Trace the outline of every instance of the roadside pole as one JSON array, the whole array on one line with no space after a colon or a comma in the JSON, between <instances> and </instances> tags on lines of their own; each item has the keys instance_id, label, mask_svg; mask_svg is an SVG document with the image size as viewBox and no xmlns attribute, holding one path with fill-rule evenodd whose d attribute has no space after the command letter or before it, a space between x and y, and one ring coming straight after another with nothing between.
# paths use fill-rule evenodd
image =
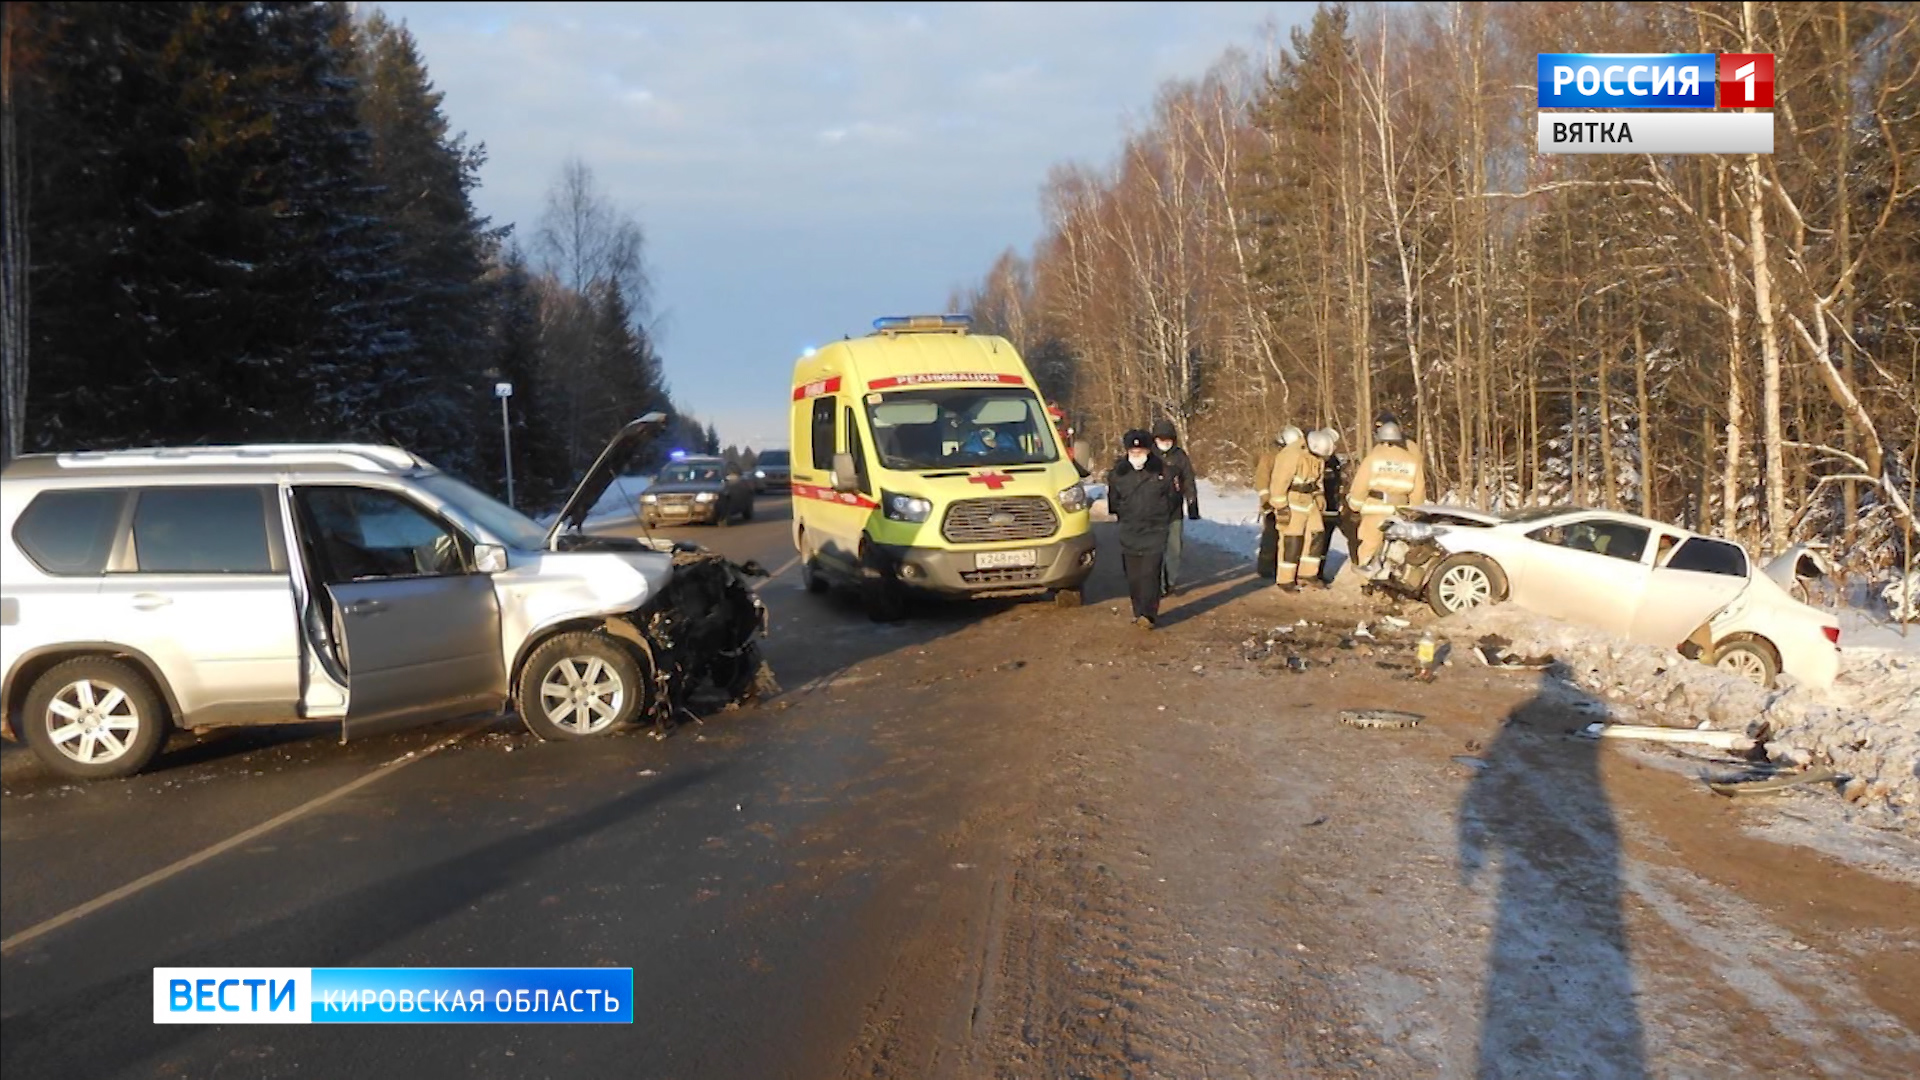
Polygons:
<instances>
[{"instance_id":1,"label":"roadside pole","mask_svg":"<svg viewBox=\"0 0 1920 1080\"><path fill-rule=\"evenodd\" d=\"M513 392L512 383L502 381L495 384L495 393L500 403L503 438L503 446L508 507L515 507L509 411L509 401Z\"/></svg>"}]
</instances>

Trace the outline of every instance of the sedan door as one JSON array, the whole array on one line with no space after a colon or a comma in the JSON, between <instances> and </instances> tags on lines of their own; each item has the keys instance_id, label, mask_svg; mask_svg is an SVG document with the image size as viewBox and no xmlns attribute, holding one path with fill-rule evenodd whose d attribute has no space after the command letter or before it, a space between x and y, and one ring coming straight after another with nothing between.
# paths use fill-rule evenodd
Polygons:
<instances>
[{"instance_id":1,"label":"sedan door","mask_svg":"<svg viewBox=\"0 0 1920 1080\"><path fill-rule=\"evenodd\" d=\"M1528 610L1624 635L1629 633L1641 598L1648 585L1649 571L1646 558L1650 529L1629 523L1596 517L1568 519L1540 527L1527 534L1526 565L1512 589L1511 600Z\"/></svg>"},{"instance_id":2,"label":"sedan door","mask_svg":"<svg viewBox=\"0 0 1920 1080\"><path fill-rule=\"evenodd\" d=\"M507 697L498 605L491 577L473 570L471 541L448 523L401 493L375 488L314 485L295 492L311 560L329 598L336 639L342 642L349 687L345 734L363 734L397 717L421 722L495 708Z\"/></svg>"},{"instance_id":3,"label":"sedan door","mask_svg":"<svg viewBox=\"0 0 1920 1080\"><path fill-rule=\"evenodd\" d=\"M1652 572L1651 582L1636 610L1629 637L1646 644L1675 647L1687 640L1692 633L1739 597L1748 586L1750 567L1745 551L1737 545L1708 537L1696 536L1681 538L1677 546Z\"/></svg>"}]
</instances>

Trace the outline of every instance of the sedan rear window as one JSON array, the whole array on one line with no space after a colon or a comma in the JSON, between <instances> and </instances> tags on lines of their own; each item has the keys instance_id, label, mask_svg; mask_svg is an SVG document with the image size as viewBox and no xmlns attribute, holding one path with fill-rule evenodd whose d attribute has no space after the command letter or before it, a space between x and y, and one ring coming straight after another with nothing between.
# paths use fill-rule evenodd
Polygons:
<instances>
[{"instance_id":1,"label":"sedan rear window","mask_svg":"<svg viewBox=\"0 0 1920 1080\"><path fill-rule=\"evenodd\" d=\"M1682 570L1734 577L1746 577L1748 572L1746 554L1737 545L1704 537L1693 537L1684 542L1666 563L1666 569Z\"/></svg>"},{"instance_id":2,"label":"sedan rear window","mask_svg":"<svg viewBox=\"0 0 1920 1080\"><path fill-rule=\"evenodd\" d=\"M103 573L111 553L127 493L126 489L90 489L42 492L22 513L12 532L21 549L42 570L52 575L89 576Z\"/></svg>"}]
</instances>

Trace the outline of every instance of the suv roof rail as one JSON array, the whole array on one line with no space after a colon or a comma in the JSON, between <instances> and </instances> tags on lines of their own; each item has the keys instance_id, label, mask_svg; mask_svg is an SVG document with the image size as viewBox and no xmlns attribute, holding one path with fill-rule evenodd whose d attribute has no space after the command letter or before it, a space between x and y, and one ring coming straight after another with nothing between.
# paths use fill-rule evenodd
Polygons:
<instances>
[{"instance_id":1,"label":"suv roof rail","mask_svg":"<svg viewBox=\"0 0 1920 1080\"><path fill-rule=\"evenodd\" d=\"M63 452L54 456L61 468L106 468L282 464L287 465L333 465L366 472L389 473L431 468L427 462L399 447L370 444L265 444Z\"/></svg>"}]
</instances>

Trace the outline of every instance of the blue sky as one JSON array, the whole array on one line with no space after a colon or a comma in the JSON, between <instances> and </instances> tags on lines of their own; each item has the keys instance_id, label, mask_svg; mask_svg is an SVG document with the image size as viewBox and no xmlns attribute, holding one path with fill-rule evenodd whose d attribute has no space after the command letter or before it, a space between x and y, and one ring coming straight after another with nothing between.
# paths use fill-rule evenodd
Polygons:
<instances>
[{"instance_id":1,"label":"blue sky","mask_svg":"<svg viewBox=\"0 0 1920 1080\"><path fill-rule=\"evenodd\" d=\"M1164 79L1199 77L1229 46L1264 55L1272 32L1310 17L1313 5L1301 3L920 4L390 3L378 5L417 35L453 126L489 149L477 207L530 241L548 188L566 156L578 155L593 168L603 190L638 219L646 233L660 351L681 407L717 424L726 443L783 446L791 364L806 346L866 331L875 316L940 310L953 287L977 281L1003 249L1029 251L1040 230L1039 194L1049 169L1060 161L1109 162L1130 120L1143 116Z\"/></svg>"}]
</instances>

